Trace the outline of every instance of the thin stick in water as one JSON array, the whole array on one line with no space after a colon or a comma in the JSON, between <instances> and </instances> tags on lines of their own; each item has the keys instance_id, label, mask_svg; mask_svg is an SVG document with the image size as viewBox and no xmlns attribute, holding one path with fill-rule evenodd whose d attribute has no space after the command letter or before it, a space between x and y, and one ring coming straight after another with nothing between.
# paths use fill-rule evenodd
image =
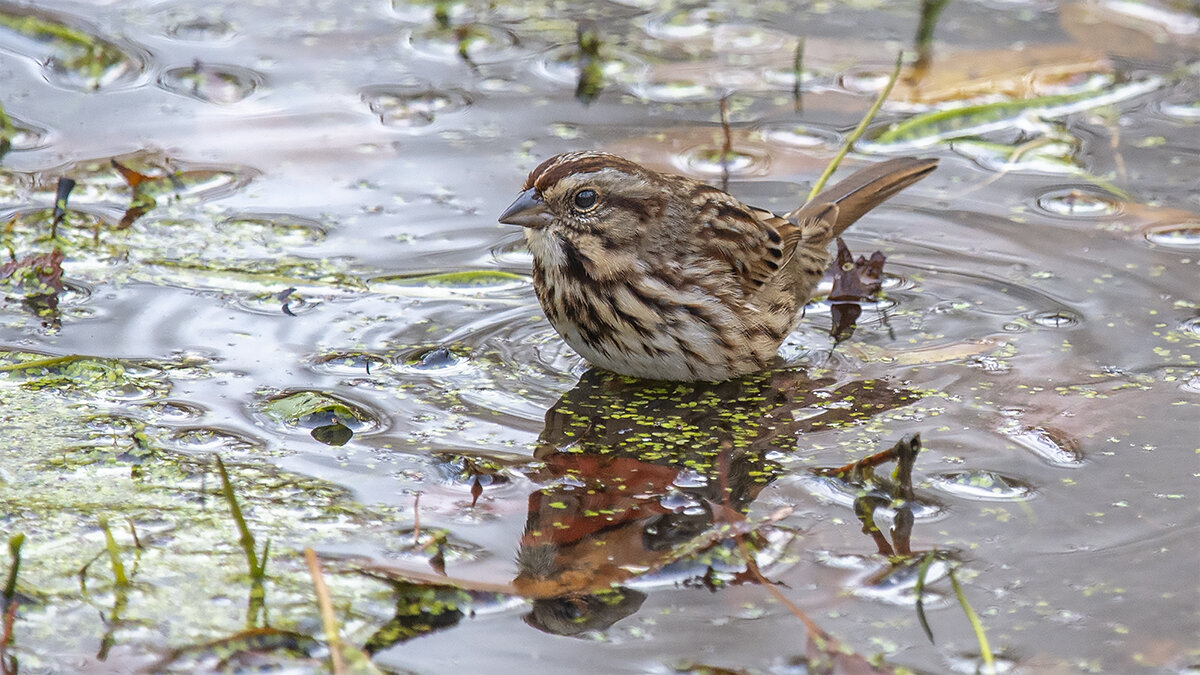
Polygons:
<instances>
[{"instance_id":1,"label":"thin stick in water","mask_svg":"<svg viewBox=\"0 0 1200 675\"><path fill-rule=\"evenodd\" d=\"M304 551L305 560L311 576L316 596L327 643L330 651L331 667L335 675L343 675L346 671L342 656L342 646L337 623L328 586L325 582L319 560L314 550L307 546Z\"/></svg>"}]
</instances>

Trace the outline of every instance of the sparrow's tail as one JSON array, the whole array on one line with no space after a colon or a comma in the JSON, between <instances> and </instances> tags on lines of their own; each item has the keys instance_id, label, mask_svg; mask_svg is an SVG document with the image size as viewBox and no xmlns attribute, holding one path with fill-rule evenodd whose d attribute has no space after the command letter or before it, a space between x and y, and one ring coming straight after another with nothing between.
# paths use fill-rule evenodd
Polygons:
<instances>
[{"instance_id":1,"label":"sparrow's tail","mask_svg":"<svg viewBox=\"0 0 1200 675\"><path fill-rule=\"evenodd\" d=\"M907 157L892 159L863 168L821 192L808 202L785 216L790 222L799 223L807 219L819 217L828 210L831 204L837 207L831 240L868 212L898 192L928 175L936 168L938 160Z\"/></svg>"}]
</instances>

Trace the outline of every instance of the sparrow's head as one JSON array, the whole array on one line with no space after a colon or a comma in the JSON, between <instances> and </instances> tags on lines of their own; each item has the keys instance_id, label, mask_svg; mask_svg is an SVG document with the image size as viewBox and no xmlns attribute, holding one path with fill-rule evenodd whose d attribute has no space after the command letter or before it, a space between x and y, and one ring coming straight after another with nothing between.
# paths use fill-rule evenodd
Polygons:
<instances>
[{"instance_id":1,"label":"sparrow's head","mask_svg":"<svg viewBox=\"0 0 1200 675\"><path fill-rule=\"evenodd\" d=\"M600 152L571 152L555 156L543 162L529 174L521 193L499 218L500 222L538 230L549 229L565 236L592 234L615 240L630 240L645 232L647 226L662 217L669 193L669 185L660 174L618 156Z\"/></svg>"}]
</instances>

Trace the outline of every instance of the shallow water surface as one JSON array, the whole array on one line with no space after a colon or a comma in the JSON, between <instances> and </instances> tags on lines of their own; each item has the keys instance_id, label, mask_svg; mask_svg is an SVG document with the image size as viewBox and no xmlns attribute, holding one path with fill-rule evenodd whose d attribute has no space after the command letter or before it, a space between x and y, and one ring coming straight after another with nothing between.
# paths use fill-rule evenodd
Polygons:
<instances>
[{"instance_id":1,"label":"shallow water surface","mask_svg":"<svg viewBox=\"0 0 1200 675\"><path fill-rule=\"evenodd\" d=\"M918 51L919 3L681 3L635 0L593 3L0 2L0 222L7 251L0 322L0 501L12 547L5 672L329 670L331 650L303 549L319 553L348 672L572 672L813 672L838 655L838 667L977 672L987 657L952 586L959 583L1001 671L1191 672L1200 665L1200 582L1195 580L1200 434L1200 17L1185 3L949 2ZM589 370L548 325L533 294L529 256L516 229L495 222L534 165L564 149L598 148L711 181L752 203L784 213L797 205L884 85L899 49L910 54L895 90L845 167L908 154L940 158L939 170L865 218L844 236L854 254L886 254L882 296L865 304L852 337L830 338L831 302L815 298L772 371L715 386L639 382ZM918 437L912 495L891 482L891 462L855 478L831 470ZM62 178L76 181L58 215L55 196ZM253 541L238 530L232 493ZM225 491L214 457L229 467Z\"/></svg>"}]
</instances>

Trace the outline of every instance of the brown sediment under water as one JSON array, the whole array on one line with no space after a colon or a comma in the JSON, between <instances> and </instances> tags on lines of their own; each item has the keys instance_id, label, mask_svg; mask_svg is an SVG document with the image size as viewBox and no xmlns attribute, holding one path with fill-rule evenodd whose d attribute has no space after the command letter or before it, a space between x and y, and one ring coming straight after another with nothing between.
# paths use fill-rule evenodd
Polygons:
<instances>
[{"instance_id":1,"label":"brown sediment under water","mask_svg":"<svg viewBox=\"0 0 1200 675\"><path fill-rule=\"evenodd\" d=\"M1192 672L1200 662L1196 540L1200 527L1200 19L1186 3L960 2L921 17L919 3L423 2L66 2L0 3L0 292L0 532L12 545L1 559L4 672L328 670L330 643L303 550L318 552L347 672L811 672L825 661L936 672L1037 671ZM824 284L768 373L711 386L640 382L593 371L553 332L538 306L521 233L495 220L539 161L568 149L602 149L722 185L744 201L783 213L798 205L886 82L900 49L906 64L889 99L839 172L902 154L939 158L938 171L869 214L844 235L855 256L886 255L880 294L863 302L852 333L829 334L843 311ZM861 473L830 470L920 436L910 487L894 479L890 462ZM950 576L980 623L974 630Z\"/></svg>"}]
</instances>

